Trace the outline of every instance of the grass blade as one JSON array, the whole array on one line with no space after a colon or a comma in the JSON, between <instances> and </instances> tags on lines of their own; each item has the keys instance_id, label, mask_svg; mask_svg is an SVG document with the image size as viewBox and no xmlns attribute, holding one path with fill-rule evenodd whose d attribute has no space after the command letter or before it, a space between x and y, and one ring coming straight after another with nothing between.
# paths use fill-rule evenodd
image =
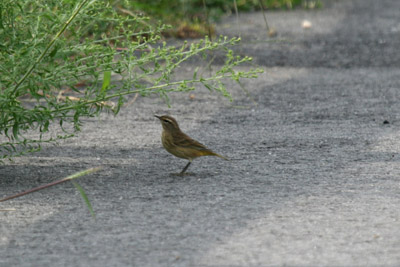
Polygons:
<instances>
[{"instance_id":1,"label":"grass blade","mask_svg":"<svg viewBox=\"0 0 400 267\"><path fill-rule=\"evenodd\" d=\"M71 180L71 181L73 184L77 189L80 193L92 216L95 220L95 214L92 206L83 188L75 181Z\"/></svg>"},{"instance_id":2,"label":"grass blade","mask_svg":"<svg viewBox=\"0 0 400 267\"><path fill-rule=\"evenodd\" d=\"M34 192L53 186L67 181L72 180L91 173L101 170L101 167L94 167L96 168L92 168L76 173L69 176L60 180L55 181L32 189L19 193L0 199L0 202L2 202L19 197Z\"/></svg>"}]
</instances>

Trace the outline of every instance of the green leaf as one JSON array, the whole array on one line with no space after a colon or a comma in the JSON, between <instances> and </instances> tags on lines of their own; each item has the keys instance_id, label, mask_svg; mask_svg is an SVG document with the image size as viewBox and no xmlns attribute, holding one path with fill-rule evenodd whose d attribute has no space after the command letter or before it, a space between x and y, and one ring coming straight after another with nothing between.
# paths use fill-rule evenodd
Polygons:
<instances>
[{"instance_id":1,"label":"green leaf","mask_svg":"<svg viewBox=\"0 0 400 267\"><path fill-rule=\"evenodd\" d=\"M95 218L95 214L91 204L84 190L78 183L73 180L70 180L80 193L91 214L93 218Z\"/></svg>"},{"instance_id":2,"label":"green leaf","mask_svg":"<svg viewBox=\"0 0 400 267\"><path fill-rule=\"evenodd\" d=\"M53 50L50 52L49 57L52 58L54 57L57 52L59 47L57 46L55 46Z\"/></svg>"},{"instance_id":3,"label":"green leaf","mask_svg":"<svg viewBox=\"0 0 400 267\"><path fill-rule=\"evenodd\" d=\"M206 83L203 83L203 84L208 90L213 91L213 87L210 85Z\"/></svg>"},{"instance_id":4,"label":"green leaf","mask_svg":"<svg viewBox=\"0 0 400 267\"><path fill-rule=\"evenodd\" d=\"M196 68L193 74L193 80L196 80L197 78L197 73L199 69L199 67L196 67Z\"/></svg>"},{"instance_id":5,"label":"green leaf","mask_svg":"<svg viewBox=\"0 0 400 267\"><path fill-rule=\"evenodd\" d=\"M48 132L49 124L50 124L49 120L46 120L44 124L42 130L41 128L41 132Z\"/></svg>"},{"instance_id":6,"label":"green leaf","mask_svg":"<svg viewBox=\"0 0 400 267\"><path fill-rule=\"evenodd\" d=\"M103 82L101 91L102 93L106 91L110 85L111 79L111 71L105 71L103 77Z\"/></svg>"},{"instance_id":7,"label":"green leaf","mask_svg":"<svg viewBox=\"0 0 400 267\"><path fill-rule=\"evenodd\" d=\"M19 123L17 122L15 122L13 126L13 137L16 139L14 140L18 140L19 128Z\"/></svg>"}]
</instances>

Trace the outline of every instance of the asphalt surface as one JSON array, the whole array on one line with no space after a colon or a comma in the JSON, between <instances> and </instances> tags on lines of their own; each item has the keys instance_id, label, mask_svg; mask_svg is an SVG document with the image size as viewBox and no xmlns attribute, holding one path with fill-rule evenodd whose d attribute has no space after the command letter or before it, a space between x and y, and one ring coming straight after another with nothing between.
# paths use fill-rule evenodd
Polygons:
<instances>
[{"instance_id":1,"label":"asphalt surface","mask_svg":"<svg viewBox=\"0 0 400 267\"><path fill-rule=\"evenodd\" d=\"M234 84L228 85L235 99L232 103L217 94L212 94L200 87L190 99L187 94L173 94L171 110L157 97L139 98L116 117L106 114L97 119L88 119L80 135L55 146L45 146L40 153L19 158L0 167L0 195L4 196L46 183L86 168L103 165L103 171L79 180L93 204L98 219L92 220L76 189L69 183L3 203L0 209L14 208L16 211L0 211L0 266L400 266L400 154L400 68L400 0L346 0L340 1L325 1L324 9L267 13L268 23L279 32L275 39L267 38L262 13L241 14L239 24L233 16L219 24L219 32L231 36L240 34L244 42L234 49L239 53L254 56L254 62L266 70L258 79L243 82L250 95ZM178 178L170 173L179 172L187 162L170 155L162 149L160 140L161 126L153 115L166 113L175 116L185 132L232 160L228 162L210 157L196 159L188 171L192 174ZM195 65L185 65L179 75L194 71ZM311 21L311 29L302 29L302 20Z\"/></svg>"}]
</instances>

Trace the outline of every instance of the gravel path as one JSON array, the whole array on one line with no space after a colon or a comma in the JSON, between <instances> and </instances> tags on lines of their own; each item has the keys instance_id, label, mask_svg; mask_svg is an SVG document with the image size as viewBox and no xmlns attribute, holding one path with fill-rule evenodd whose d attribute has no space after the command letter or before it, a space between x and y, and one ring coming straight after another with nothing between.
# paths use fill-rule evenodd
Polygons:
<instances>
[{"instance_id":1,"label":"gravel path","mask_svg":"<svg viewBox=\"0 0 400 267\"><path fill-rule=\"evenodd\" d=\"M266 38L262 13L240 14L239 27L235 17L225 19L219 26L219 33L232 36L240 34L244 42L234 49L239 53L253 56L255 63L266 69L259 79L244 81L250 97L235 84L230 86L235 101L231 102L202 88L194 92L194 99L178 94L172 96L172 109L168 109L158 97L139 98L116 117L106 114L97 119L88 120L79 136L55 146L46 146L40 153L19 158L0 167L0 196L9 195L97 165L106 166L103 171L80 180L94 206L98 219L92 219L75 188L69 183L1 204L0 209L15 208L13 212L0 212L0 266L356 266L400 266L400 154L400 52L400 1L396 0L325 1L324 9L267 13L268 23L279 32L275 39ZM170 155L162 149L160 140L161 126L153 114L173 114L185 132L232 160L228 162L212 157L195 160L189 171L193 174L180 178L170 174L179 171L187 163ZM182 67L182 75L194 70L195 64ZM309 20L312 25L310 29L302 29L302 20Z\"/></svg>"}]
</instances>

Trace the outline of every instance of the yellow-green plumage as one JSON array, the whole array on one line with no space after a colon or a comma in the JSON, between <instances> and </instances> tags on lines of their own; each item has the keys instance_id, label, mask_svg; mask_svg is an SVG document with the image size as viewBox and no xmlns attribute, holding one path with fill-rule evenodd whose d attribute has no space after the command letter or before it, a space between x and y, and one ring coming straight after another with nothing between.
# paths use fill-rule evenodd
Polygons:
<instances>
[{"instance_id":1,"label":"yellow-green plumage","mask_svg":"<svg viewBox=\"0 0 400 267\"><path fill-rule=\"evenodd\" d=\"M192 160L198 157L203 156L216 156L226 160L228 160L227 158L216 153L209 149L205 146L197 141L191 138L187 135L181 131L178 124L174 118L170 116L165 115L163 116L156 116L161 122L163 127L162 138L162 143L165 149L170 153L178 157L190 160L188 164L181 173L184 173Z\"/></svg>"}]
</instances>

